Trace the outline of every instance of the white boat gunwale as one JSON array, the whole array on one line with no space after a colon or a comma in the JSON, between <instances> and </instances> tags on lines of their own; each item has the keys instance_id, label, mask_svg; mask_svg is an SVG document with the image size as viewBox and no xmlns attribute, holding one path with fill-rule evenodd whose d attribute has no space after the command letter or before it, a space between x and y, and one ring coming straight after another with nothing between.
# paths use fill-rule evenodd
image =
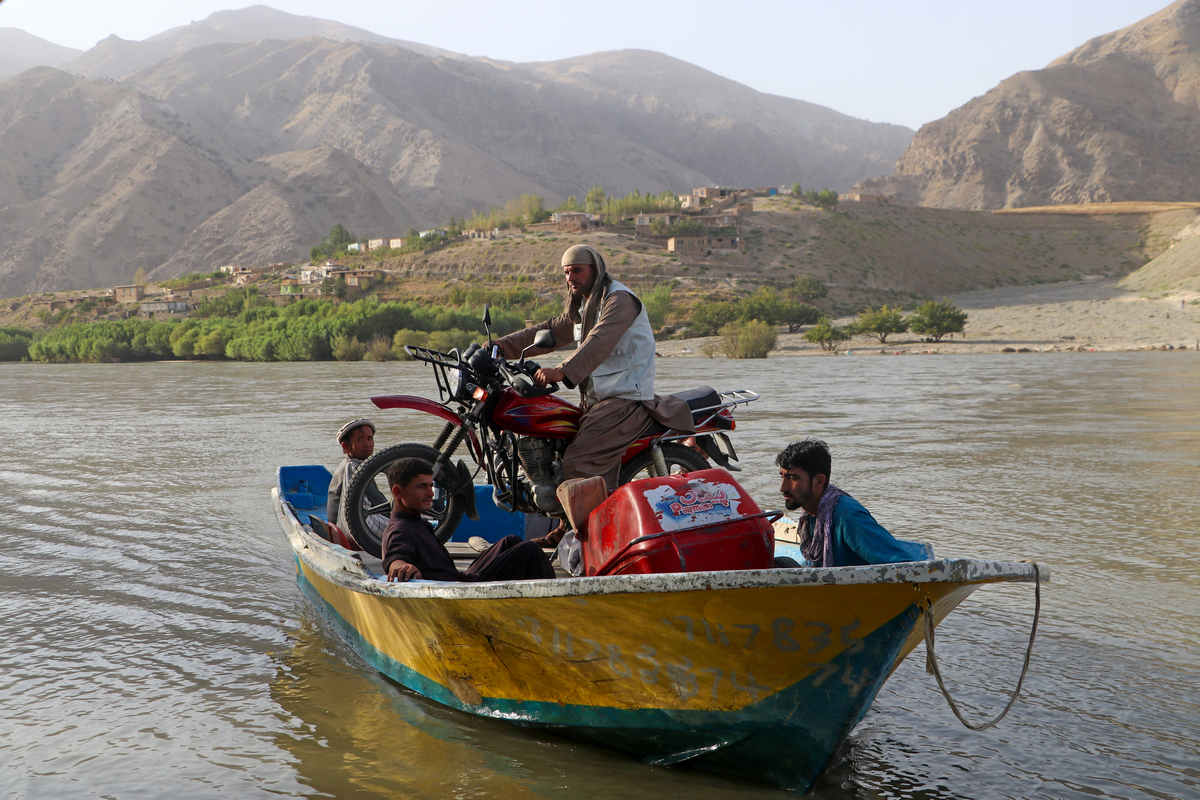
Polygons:
<instances>
[{"instance_id":1,"label":"white boat gunwale","mask_svg":"<svg viewBox=\"0 0 1200 800\"><path fill-rule=\"evenodd\" d=\"M595 595L700 591L788 586L855 585L882 583L921 585L939 583L972 584L1049 581L1049 569L1032 563L965 559L942 559L851 567L815 568L809 567L709 572L673 573L477 583L420 581L410 582L389 582L364 564L358 554L328 542L312 533L282 500L277 487L271 490L276 513L298 558L303 558L309 567L318 570L326 580L357 592L399 599L445 598L491 600L515 598L567 597Z\"/></svg>"}]
</instances>

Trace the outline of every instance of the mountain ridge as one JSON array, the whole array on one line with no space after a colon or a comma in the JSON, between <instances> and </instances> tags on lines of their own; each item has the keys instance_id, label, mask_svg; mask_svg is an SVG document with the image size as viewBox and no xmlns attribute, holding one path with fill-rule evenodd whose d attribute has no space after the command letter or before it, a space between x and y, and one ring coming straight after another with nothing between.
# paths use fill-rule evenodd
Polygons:
<instances>
[{"instance_id":1,"label":"mountain ridge","mask_svg":"<svg viewBox=\"0 0 1200 800\"><path fill-rule=\"evenodd\" d=\"M921 127L889 176L861 181L856 188L864 192L891 195L896 201L942 208L985 209L1125 201L1192 201L1200 199L1200 0L1182 0L1120 31L1096 37L1040 69L1017 73L944 117Z\"/></svg>"},{"instance_id":2,"label":"mountain ridge","mask_svg":"<svg viewBox=\"0 0 1200 800\"><path fill-rule=\"evenodd\" d=\"M221 12L193 30L187 25L136 44L111 37L60 70L35 68L0 84L0 177L0 218L0 295L123 283L139 268L156 277L212 269L217 263L301 260L335 220L366 235L395 236L533 192L553 204L600 184L610 192L683 190L702 185L847 185L884 167L901 152L911 130L862 122L812 104L767 96L675 59L641 50L579 56L566 66L513 64L440 52L419 53L394 42L320 37L219 41L241 12ZM292 19L303 33L312 20L254 6L255 20ZM691 95L678 88L689 84L705 87Z\"/></svg>"}]
</instances>

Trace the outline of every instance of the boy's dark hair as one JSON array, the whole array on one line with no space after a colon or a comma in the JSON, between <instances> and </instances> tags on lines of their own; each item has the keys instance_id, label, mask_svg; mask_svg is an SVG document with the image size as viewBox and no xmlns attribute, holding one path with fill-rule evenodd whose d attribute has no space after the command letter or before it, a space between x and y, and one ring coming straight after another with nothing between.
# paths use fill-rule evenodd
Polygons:
<instances>
[{"instance_id":1,"label":"boy's dark hair","mask_svg":"<svg viewBox=\"0 0 1200 800\"><path fill-rule=\"evenodd\" d=\"M810 478L819 474L824 475L828 480L831 470L831 457L827 444L821 440L807 439L789 445L780 453L776 460L776 465L785 470L796 468L804 471Z\"/></svg>"},{"instance_id":2,"label":"boy's dark hair","mask_svg":"<svg viewBox=\"0 0 1200 800\"><path fill-rule=\"evenodd\" d=\"M422 459L413 457L399 459L390 465L386 472L389 487L394 486L406 487L417 477L423 475L432 475L433 468L430 463Z\"/></svg>"}]
</instances>

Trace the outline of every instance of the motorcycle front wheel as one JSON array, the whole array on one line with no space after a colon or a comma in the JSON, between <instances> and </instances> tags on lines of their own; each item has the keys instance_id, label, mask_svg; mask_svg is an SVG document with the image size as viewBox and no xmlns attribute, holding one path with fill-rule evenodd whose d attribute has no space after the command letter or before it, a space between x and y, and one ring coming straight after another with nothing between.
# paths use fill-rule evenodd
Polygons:
<instances>
[{"instance_id":1,"label":"motorcycle front wheel","mask_svg":"<svg viewBox=\"0 0 1200 800\"><path fill-rule=\"evenodd\" d=\"M677 442L667 442L660 445L669 475L677 474L711 468L707 459L690 448ZM623 485L633 480L655 477L667 477L657 475L654 465L652 452L648 447L620 468L619 484Z\"/></svg>"},{"instance_id":2,"label":"motorcycle front wheel","mask_svg":"<svg viewBox=\"0 0 1200 800\"><path fill-rule=\"evenodd\" d=\"M430 446L414 443L407 443L389 447L374 454L360 465L343 496L340 517L359 546L371 555L382 557L382 527L375 518L373 525L369 517L378 514L387 517L391 511L391 493L387 484L386 473L389 466L401 458L419 458L433 465L438 457L439 452ZM444 543L450 539L457 527L464 512L464 502L461 497L452 495L438 480L434 481L434 507L422 517L433 527L433 532L438 541ZM375 506L364 502L372 485L388 500Z\"/></svg>"}]
</instances>

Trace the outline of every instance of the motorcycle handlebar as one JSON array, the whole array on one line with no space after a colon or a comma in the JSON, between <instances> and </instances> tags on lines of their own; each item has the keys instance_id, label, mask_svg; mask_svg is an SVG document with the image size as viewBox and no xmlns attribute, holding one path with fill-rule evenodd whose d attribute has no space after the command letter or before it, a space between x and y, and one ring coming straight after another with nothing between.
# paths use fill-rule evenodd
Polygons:
<instances>
[{"instance_id":1,"label":"motorcycle handlebar","mask_svg":"<svg viewBox=\"0 0 1200 800\"><path fill-rule=\"evenodd\" d=\"M482 379L500 376L516 391L524 397L546 396L560 390L556 382L544 388L537 386L533 377L540 366L533 361L524 361L511 364L501 356L499 345L492 344L491 350L477 343L473 343L461 352L443 353L426 348L409 345L404 348L413 358L448 369L466 368Z\"/></svg>"}]
</instances>

